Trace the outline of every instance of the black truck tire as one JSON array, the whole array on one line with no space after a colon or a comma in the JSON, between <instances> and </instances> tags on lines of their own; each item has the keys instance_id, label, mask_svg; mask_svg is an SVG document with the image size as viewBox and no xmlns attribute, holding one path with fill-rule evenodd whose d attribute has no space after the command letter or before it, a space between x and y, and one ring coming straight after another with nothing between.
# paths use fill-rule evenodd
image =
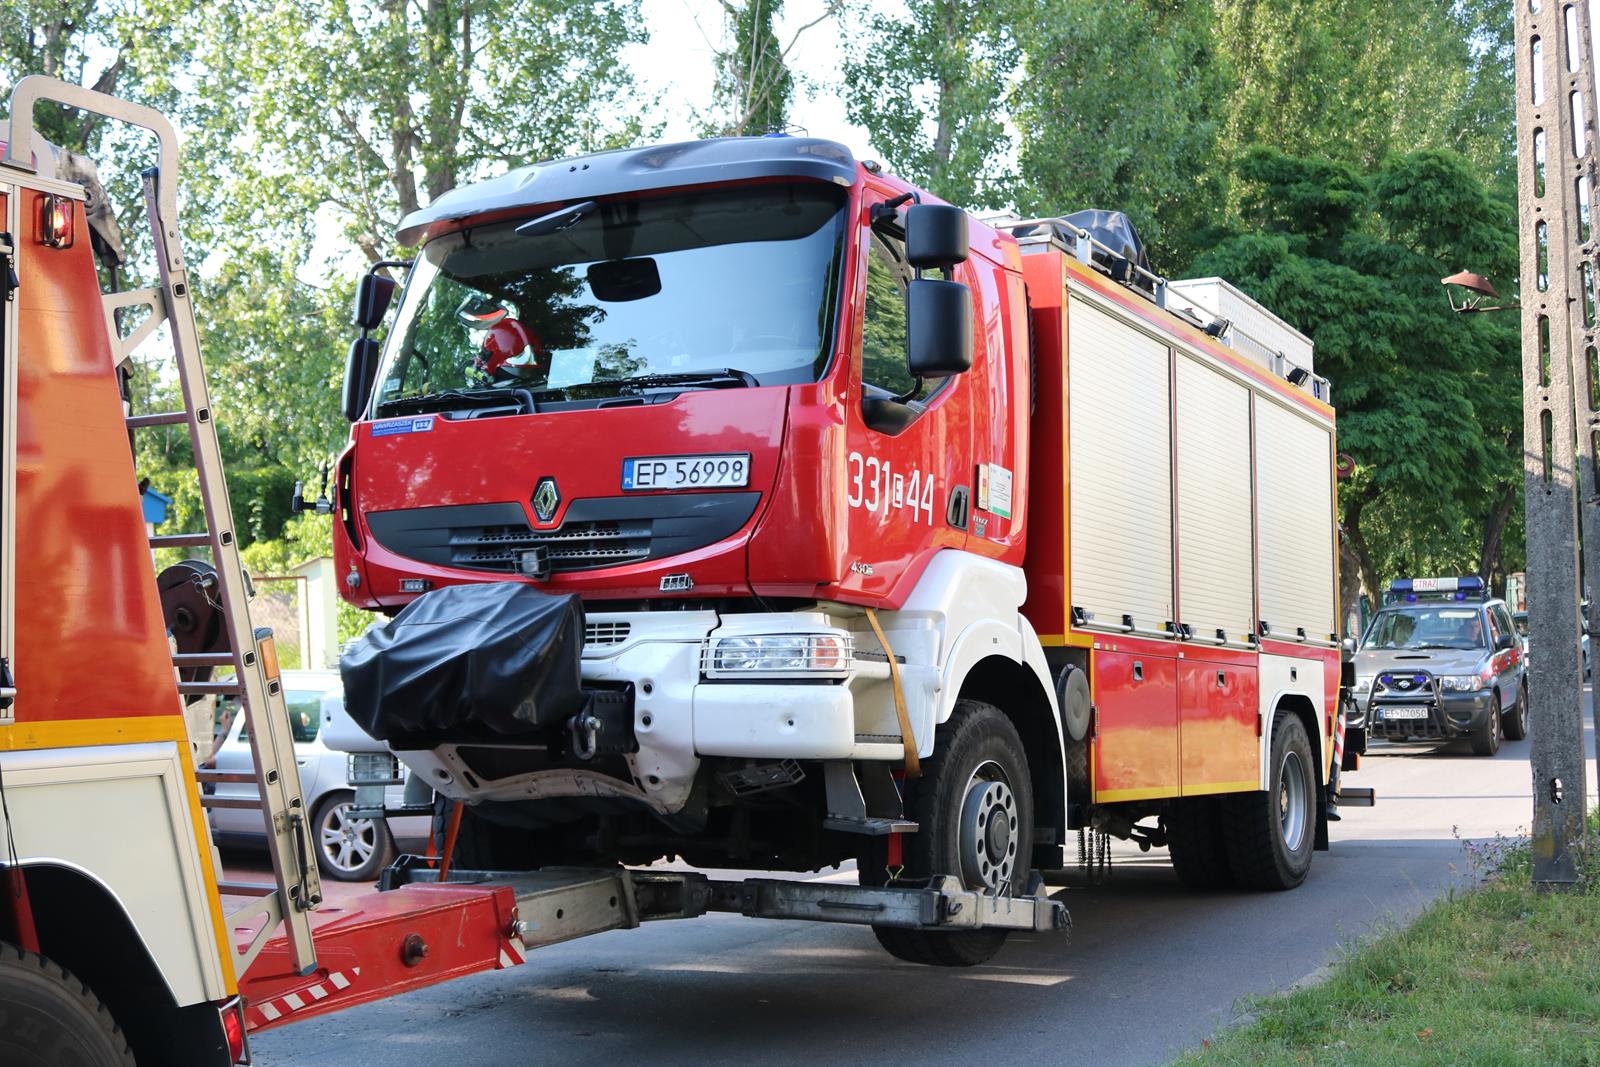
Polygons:
<instances>
[{"instance_id":1,"label":"black truck tire","mask_svg":"<svg viewBox=\"0 0 1600 1067\"><path fill-rule=\"evenodd\" d=\"M1279 714L1273 728L1269 760L1271 769L1269 790L1226 795L1220 798L1224 838L1230 871L1239 888L1263 890L1288 890L1301 884L1309 872L1316 835L1316 766L1307 732L1298 716L1287 712Z\"/></svg>"},{"instance_id":2,"label":"black truck tire","mask_svg":"<svg viewBox=\"0 0 1600 1067\"><path fill-rule=\"evenodd\" d=\"M1491 711L1485 715L1482 723L1470 732L1469 737L1473 753L1478 756L1493 757L1499 752L1502 734L1499 690L1492 692L1492 704Z\"/></svg>"},{"instance_id":3,"label":"black truck tire","mask_svg":"<svg viewBox=\"0 0 1600 1067\"><path fill-rule=\"evenodd\" d=\"M976 701L959 700L950 719L937 730L934 754L921 764L922 776L907 783L905 793L906 816L920 824L917 832L905 836L903 882L919 885L934 875L950 874L961 878L968 888L991 888L1008 881L1013 894L1025 893L1032 855L1033 797L1027 759L1015 726L997 707ZM883 948L902 961L938 966L971 966L989 961L1008 937L1005 930L937 931L874 926L874 932ZM866 859L859 874L863 884L885 885L887 878L882 862ZM963 825L982 813L983 828L964 837Z\"/></svg>"},{"instance_id":4,"label":"black truck tire","mask_svg":"<svg viewBox=\"0 0 1600 1067\"><path fill-rule=\"evenodd\" d=\"M124 1035L106 1007L91 990L68 971L44 957L0 941L0 1063L12 1067L56 1067L66 1063L81 1067L134 1067L135 1059Z\"/></svg>"},{"instance_id":5,"label":"black truck tire","mask_svg":"<svg viewBox=\"0 0 1600 1067\"><path fill-rule=\"evenodd\" d=\"M468 870L524 871L537 869L532 831L495 822L481 815L470 805L465 805L462 813L450 866L455 869ZM436 796L432 826L432 839L436 850L442 856L456 802L442 796Z\"/></svg>"},{"instance_id":6,"label":"black truck tire","mask_svg":"<svg viewBox=\"0 0 1600 1067\"><path fill-rule=\"evenodd\" d=\"M1234 882L1223 831L1221 804L1218 797L1204 796L1175 800L1169 803L1165 818L1169 856L1180 882L1190 889L1211 890L1230 888Z\"/></svg>"}]
</instances>

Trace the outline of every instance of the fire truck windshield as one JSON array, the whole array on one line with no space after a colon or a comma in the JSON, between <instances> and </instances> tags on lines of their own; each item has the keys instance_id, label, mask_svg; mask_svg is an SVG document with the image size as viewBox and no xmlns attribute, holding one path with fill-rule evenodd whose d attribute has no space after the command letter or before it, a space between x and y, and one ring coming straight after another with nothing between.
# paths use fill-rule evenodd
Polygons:
<instances>
[{"instance_id":1,"label":"fire truck windshield","mask_svg":"<svg viewBox=\"0 0 1600 1067\"><path fill-rule=\"evenodd\" d=\"M550 227L548 212L531 224L525 219L482 225L438 237L423 247L388 342L373 411L379 416L424 396L503 389L570 392L581 398L584 386L638 379L641 388L681 381L683 389L716 383L773 385L815 380L827 367L837 310L846 230L844 190L818 183L759 185L646 199L603 201L593 210L567 212Z\"/></svg>"}]
</instances>

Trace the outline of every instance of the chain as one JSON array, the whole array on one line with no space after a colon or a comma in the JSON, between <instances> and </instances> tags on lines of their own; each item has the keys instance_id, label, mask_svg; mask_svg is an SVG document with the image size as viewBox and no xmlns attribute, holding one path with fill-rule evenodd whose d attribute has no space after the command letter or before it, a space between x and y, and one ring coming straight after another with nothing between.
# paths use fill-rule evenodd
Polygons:
<instances>
[{"instance_id":1,"label":"chain","mask_svg":"<svg viewBox=\"0 0 1600 1067\"><path fill-rule=\"evenodd\" d=\"M1109 874L1111 859L1108 834L1086 828L1080 828L1078 836L1079 842L1079 868L1087 877L1089 883L1099 883Z\"/></svg>"}]
</instances>

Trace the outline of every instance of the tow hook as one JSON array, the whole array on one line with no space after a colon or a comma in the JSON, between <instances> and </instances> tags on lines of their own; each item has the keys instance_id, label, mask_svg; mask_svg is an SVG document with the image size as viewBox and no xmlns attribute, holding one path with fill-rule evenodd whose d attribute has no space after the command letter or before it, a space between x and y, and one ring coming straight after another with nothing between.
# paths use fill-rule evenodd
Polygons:
<instances>
[{"instance_id":1,"label":"tow hook","mask_svg":"<svg viewBox=\"0 0 1600 1067\"><path fill-rule=\"evenodd\" d=\"M579 760L588 761L593 759L599 748L599 735L604 727L601 719L589 712L584 712L572 717L568 722L572 752Z\"/></svg>"}]
</instances>

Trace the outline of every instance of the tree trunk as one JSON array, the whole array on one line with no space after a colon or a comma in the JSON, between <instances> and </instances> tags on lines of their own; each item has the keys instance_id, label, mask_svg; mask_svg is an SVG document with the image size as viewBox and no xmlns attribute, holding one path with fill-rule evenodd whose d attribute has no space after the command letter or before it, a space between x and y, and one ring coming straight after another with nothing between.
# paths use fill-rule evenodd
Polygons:
<instances>
[{"instance_id":1,"label":"tree trunk","mask_svg":"<svg viewBox=\"0 0 1600 1067\"><path fill-rule=\"evenodd\" d=\"M1361 526L1361 519L1365 506L1375 497L1375 492L1370 486L1348 501L1341 543L1341 560L1353 565L1360 579L1360 586L1376 604L1381 598L1378 575ZM1341 580L1340 587L1342 617L1347 616L1355 603L1359 590L1351 591L1347 601L1345 581Z\"/></svg>"},{"instance_id":2,"label":"tree trunk","mask_svg":"<svg viewBox=\"0 0 1600 1067\"><path fill-rule=\"evenodd\" d=\"M1501 566L1504 543L1504 534L1511 516L1516 497L1516 484L1503 482L1498 498L1485 521L1477 570L1478 575L1489 583L1496 571L1503 570Z\"/></svg>"}]
</instances>

